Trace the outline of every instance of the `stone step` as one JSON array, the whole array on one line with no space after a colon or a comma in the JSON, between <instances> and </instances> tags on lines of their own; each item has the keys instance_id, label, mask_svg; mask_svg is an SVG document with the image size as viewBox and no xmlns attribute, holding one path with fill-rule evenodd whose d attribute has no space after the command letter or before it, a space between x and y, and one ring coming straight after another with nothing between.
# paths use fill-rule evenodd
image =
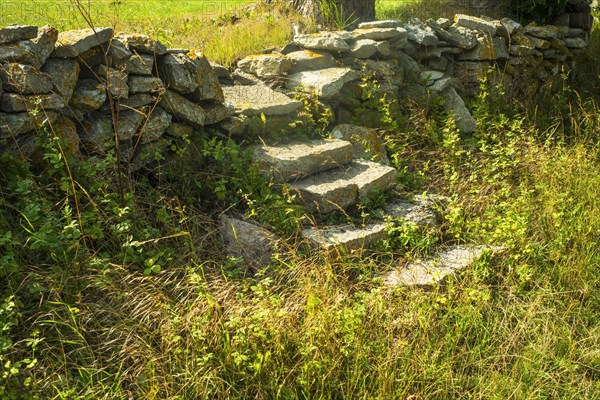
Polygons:
<instances>
[{"instance_id":1,"label":"stone step","mask_svg":"<svg viewBox=\"0 0 600 400\"><path fill-rule=\"evenodd\" d=\"M458 271L468 267L478 260L487 252L493 255L501 252L505 248L499 247L468 245L457 245L443 249L435 256L426 260L420 260L414 261L398 269L392 271L384 276L384 284L389 287L398 286L431 286L439 284L448 276Z\"/></svg>"},{"instance_id":2,"label":"stone step","mask_svg":"<svg viewBox=\"0 0 600 400\"><path fill-rule=\"evenodd\" d=\"M340 140L316 140L311 142L274 146L259 146L254 149L254 160L258 162L261 169L280 182L291 182L312 175L349 164L353 157L353 146L351 142Z\"/></svg>"},{"instance_id":3,"label":"stone step","mask_svg":"<svg viewBox=\"0 0 600 400\"><path fill-rule=\"evenodd\" d=\"M346 252L368 247L377 242L388 238L386 230L387 222L380 220L361 227L350 224L329 225L322 227L312 227L303 230L302 234L313 246L328 250L336 248ZM384 206L383 220L389 217L400 219L408 223L414 224L422 228L434 228L439 227L438 215L433 208L435 204L444 201L441 197L430 195L416 196L412 201L398 201Z\"/></svg>"},{"instance_id":4,"label":"stone step","mask_svg":"<svg viewBox=\"0 0 600 400\"><path fill-rule=\"evenodd\" d=\"M396 170L391 167L364 160L355 160L345 167L311 176L291 185L292 192L296 193L299 199L309 210L327 213L339 209L345 209L375 190L383 191L389 188L394 182L396 178Z\"/></svg>"}]
</instances>

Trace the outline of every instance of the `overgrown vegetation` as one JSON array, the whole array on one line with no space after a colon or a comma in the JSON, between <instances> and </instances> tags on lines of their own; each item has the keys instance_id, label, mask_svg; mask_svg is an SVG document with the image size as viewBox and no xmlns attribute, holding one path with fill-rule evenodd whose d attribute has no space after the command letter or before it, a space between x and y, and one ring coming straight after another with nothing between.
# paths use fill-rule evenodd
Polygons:
<instances>
[{"instance_id":1,"label":"overgrown vegetation","mask_svg":"<svg viewBox=\"0 0 600 400\"><path fill-rule=\"evenodd\" d=\"M38 132L43 158L32 163L7 154L0 158L0 398L11 399L320 399L377 398L600 399L600 196L600 105L597 54L600 38L596 27L589 62L581 67L582 76L564 80L563 91L543 93L527 103L503 95L503 89L483 81L481 95L471 103L480 125L477 135L462 136L445 114L418 104L393 105L367 94L361 107L385 106L380 116L392 162L399 168L401 188L407 192L433 191L451 197L441 237L392 224L397 238L368 254L328 255L298 247L294 235L304 214L289 197L248 167L246 149L230 141L196 136L172 143L179 157L135 179L116 171L114 151L103 160L77 160L61 150L67 147L49 130ZM500 259L485 259L432 291L413 288L383 289L378 274L432 247L441 239L447 242L499 244L508 248ZM266 268L253 274L241 269L236 261L220 254L215 219L217 210L239 211L280 233L289 245ZM323 121L316 118L306 129L321 129Z\"/></svg>"}]
</instances>

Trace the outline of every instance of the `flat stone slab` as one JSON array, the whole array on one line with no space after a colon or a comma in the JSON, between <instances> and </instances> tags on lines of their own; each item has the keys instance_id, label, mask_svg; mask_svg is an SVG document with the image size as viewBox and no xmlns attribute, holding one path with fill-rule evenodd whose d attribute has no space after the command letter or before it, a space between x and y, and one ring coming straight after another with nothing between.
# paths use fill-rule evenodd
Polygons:
<instances>
[{"instance_id":1,"label":"flat stone slab","mask_svg":"<svg viewBox=\"0 0 600 400\"><path fill-rule=\"evenodd\" d=\"M334 57L327 53L322 53L309 50L300 50L287 54L287 57L293 61L293 65L288 73L295 73L310 70L316 70L336 67L337 63Z\"/></svg>"},{"instance_id":2,"label":"flat stone slab","mask_svg":"<svg viewBox=\"0 0 600 400\"><path fill-rule=\"evenodd\" d=\"M31 39L36 37L38 33L38 26L27 26L11 25L4 28L0 29L0 44L8 43L22 40Z\"/></svg>"},{"instance_id":3,"label":"flat stone slab","mask_svg":"<svg viewBox=\"0 0 600 400\"><path fill-rule=\"evenodd\" d=\"M23 112L35 110L56 110L64 107L65 103L63 99L60 95L54 93L37 95L27 95L15 93L3 93L0 97L0 111L9 112Z\"/></svg>"},{"instance_id":4,"label":"flat stone slab","mask_svg":"<svg viewBox=\"0 0 600 400\"><path fill-rule=\"evenodd\" d=\"M294 43L297 45L306 49L315 50L321 50L341 52L346 52L350 50L347 40L353 36L346 36L338 32L322 32L311 34L299 35L294 38Z\"/></svg>"},{"instance_id":5,"label":"flat stone slab","mask_svg":"<svg viewBox=\"0 0 600 400\"><path fill-rule=\"evenodd\" d=\"M328 226L321 229L317 228L309 228L302 231L303 237L309 241L312 245L326 250L335 249L340 249L346 252L366 248L379 241L387 238L386 225L385 223L368 224L363 227L359 227L349 224Z\"/></svg>"},{"instance_id":6,"label":"flat stone slab","mask_svg":"<svg viewBox=\"0 0 600 400\"><path fill-rule=\"evenodd\" d=\"M444 198L432 195L424 195L420 196L417 196L410 201L400 201L384 205L384 211L387 216L400 219L408 223L411 223L422 228L434 228L439 226L439 220L438 215L434 210L435 205L446 201Z\"/></svg>"},{"instance_id":7,"label":"flat stone slab","mask_svg":"<svg viewBox=\"0 0 600 400\"><path fill-rule=\"evenodd\" d=\"M496 35L497 29L496 25L493 23L477 17L461 14L456 14L454 20L458 25L475 30L482 32L490 36Z\"/></svg>"},{"instance_id":8,"label":"flat stone slab","mask_svg":"<svg viewBox=\"0 0 600 400\"><path fill-rule=\"evenodd\" d=\"M327 171L304 179L291 185L291 191L298 193L298 200L306 205L309 209L325 213L340 209L344 209L355 203L360 199L376 190L385 191L396 181L396 170L391 167L364 160L355 160L347 166L337 170Z\"/></svg>"},{"instance_id":9,"label":"flat stone slab","mask_svg":"<svg viewBox=\"0 0 600 400\"><path fill-rule=\"evenodd\" d=\"M205 125L206 119L206 112L201 106L189 100L175 92L167 89L162 96L159 103L163 109L175 116L178 120L194 127L201 127Z\"/></svg>"},{"instance_id":10,"label":"flat stone slab","mask_svg":"<svg viewBox=\"0 0 600 400\"><path fill-rule=\"evenodd\" d=\"M293 64L293 60L284 55L274 53L276 54L271 54L251 55L243 59L238 62L238 68L244 72L253 74L261 78L273 78L287 75Z\"/></svg>"},{"instance_id":11,"label":"flat stone slab","mask_svg":"<svg viewBox=\"0 0 600 400\"><path fill-rule=\"evenodd\" d=\"M298 86L303 86L309 88L314 89L319 97L326 99L337 95L345 84L354 80L359 79L359 73L349 68L329 68L316 71L306 71L297 73L290 75L289 80L287 84L289 88L294 88Z\"/></svg>"},{"instance_id":12,"label":"flat stone slab","mask_svg":"<svg viewBox=\"0 0 600 400\"><path fill-rule=\"evenodd\" d=\"M220 219L220 233L223 240L224 250L228 256L240 259L241 265L253 270L267 266L270 262L273 255L278 249L279 240L274 234L259 226L249 222L236 218L223 215Z\"/></svg>"},{"instance_id":13,"label":"flat stone slab","mask_svg":"<svg viewBox=\"0 0 600 400\"><path fill-rule=\"evenodd\" d=\"M392 39L397 37L401 35L401 32L394 27L390 28L361 28L356 30L352 32L353 36L358 40L364 39L377 40L383 40Z\"/></svg>"},{"instance_id":14,"label":"flat stone slab","mask_svg":"<svg viewBox=\"0 0 600 400\"><path fill-rule=\"evenodd\" d=\"M441 251L434 257L430 259L422 261L420 260L412 262L396 270L393 270L384 277L384 284L389 287L400 286L433 286L441 283L446 277L470 266L482 257L486 252L497 253L503 250L503 248L486 246L459 245L446 248Z\"/></svg>"},{"instance_id":15,"label":"flat stone slab","mask_svg":"<svg viewBox=\"0 0 600 400\"><path fill-rule=\"evenodd\" d=\"M339 140L319 140L303 143L298 143L276 146L259 146L254 148L254 159L260 166L263 171L279 182L289 182L331 169L345 165L351 162L353 157L353 147L350 142Z\"/></svg>"},{"instance_id":16,"label":"flat stone slab","mask_svg":"<svg viewBox=\"0 0 600 400\"><path fill-rule=\"evenodd\" d=\"M249 116L263 114L266 116L290 114L302 108L303 104L301 101L292 99L280 92L275 91L267 86L262 84L255 85L242 85L222 86L223 91L225 98L225 102L235 105L236 113Z\"/></svg>"},{"instance_id":17,"label":"flat stone slab","mask_svg":"<svg viewBox=\"0 0 600 400\"><path fill-rule=\"evenodd\" d=\"M402 21L394 19L393 19L388 20L372 21L360 23L358 26L359 29L383 28L396 28L401 27L405 24Z\"/></svg>"},{"instance_id":18,"label":"flat stone slab","mask_svg":"<svg viewBox=\"0 0 600 400\"><path fill-rule=\"evenodd\" d=\"M45 94L51 91L53 87L51 76L42 72L38 69L29 65L15 63L11 63L6 65L0 65L0 79L3 83L5 91L9 91L17 93L28 94Z\"/></svg>"},{"instance_id":19,"label":"flat stone slab","mask_svg":"<svg viewBox=\"0 0 600 400\"><path fill-rule=\"evenodd\" d=\"M55 48L51 55L52 57L59 58L74 58L89 50L93 47L107 43L112 38L113 32L113 28L97 28L95 29L89 28L78 30L71 30L58 33L58 39L56 43Z\"/></svg>"}]
</instances>

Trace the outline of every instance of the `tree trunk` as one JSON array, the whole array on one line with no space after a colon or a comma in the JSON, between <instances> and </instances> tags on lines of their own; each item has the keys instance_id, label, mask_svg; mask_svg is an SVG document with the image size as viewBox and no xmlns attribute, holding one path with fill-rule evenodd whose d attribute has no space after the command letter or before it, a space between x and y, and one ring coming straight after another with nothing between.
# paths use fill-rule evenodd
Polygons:
<instances>
[{"instance_id":1,"label":"tree trunk","mask_svg":"<svg viewBox=\"0 0 600 400\"><path fill-rule=\"evenodd\" d=\"M344 29L350 29L355 28L361 22L371 21L375 19L375 0L291 0L294 6L303 16L314 16L317 22L331 28Z\"/></svg>"}]
</instances>

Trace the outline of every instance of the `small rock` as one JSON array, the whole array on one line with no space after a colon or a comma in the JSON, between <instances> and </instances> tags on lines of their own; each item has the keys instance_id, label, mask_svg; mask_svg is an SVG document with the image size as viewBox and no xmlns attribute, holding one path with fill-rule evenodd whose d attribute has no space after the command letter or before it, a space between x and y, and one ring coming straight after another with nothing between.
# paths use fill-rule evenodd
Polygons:
<instances>
[{"instance_id":1,"label":"small rock","mask_svg":"<svg viewBox=\"0 0 600 400\"><path fill-rule=\"evenodd\" d=\"M292 67L293 61L286 56L281 54L274 53L274 54L253 55L246 57L238 62L238 68L244 72L253 74L261 78L271 78L285 76Z\"/></svg>"},{"instance_id":2,"label":"small rock","mask_svg":"<svg viewBox=\"0 0 600 400\"><path fill-rule=\"evenodd\" d=\"M347 52L351 50L347 42L338 35L331 32L320 32L320 33L301 35L294 37L294 43L306 49L313 50L321 50L341 52Z\"/></svg>"},{"instance_id":3,"label":"small rock","mask_svg":"<svg viewBox=\"0 0 600 400\"><path fill-rule=\"evenodd\" d=\"M579 38L566 38L565 37L564 42L567 48L576 49L582 49L588 46L588 42L586 40Z\"/></svg>"},{"instance_id":4,"label":"small rock","mask_svg":"<svg viewBox=\"0 0 600 400\"><path fill-rule=\"evenodd\" d=\"M272 257L276 253L278 246L278 240L275 235L263 228L251 223L235 218L230 217L223 215L221 218L221 234L225 247L225 251L228 256L242 259L240 264L252 270L256 270L268 266Z\"/></svg>"},{"instance_id":5,"label":"small rock","mask_svg":"<svg viewBox=\"0 0 600 400\"><path fill-rule=\"evenodd\" d=\"M159 103L161 107L184 123L188 124L194 127L200 127L204 126L206 118L206 113L200 105L192 102L175 92L167 89L160 99Z\"/></svg>"},{"instance_id":6,"label":"small rock","mask_svg":"<svg viewBox=\"0 0 600 400\"><path fill-rule=\"evenodd\" d=\"M55 110L63 108L65 105L63 98L59 95L53 93L49 94L27 95L16 93L3 93L0 97L0 111L17 113L20 112L26 112L34 110Z\"/></svg>"},{"instance_id":7,"label":"small rock","mask_svg":"<svg viewBox=\"0 0 600 400\"><path fill-rule=\"evenodd\" d=\"M287 54L287 57L293 61L293 64L289 72L293 74L294 73L310 70L315 70L329 68L337 66L336 60L330 54L316 52L309 50L301 50Z\"/></svg>"},{"instance_id":8,"label":"small rock","mask_svg":"<svg viewBox=\"0 0 600 400\"><path fill-rule=\"evenodd\" d=\"M472 30L463 26L453 25L446 29L445 29L435 21L430 18L427 22L428 26L434 30L440 39L449 43L462 49L471 49L477 45L477 34Z\"/></svg>"},{"instance_id":9,"label":"small rock","mask_svg":"<svg viewBox=\"0 0 600 400\"><path fill-rule=\"evenodd\" d=\"M47 124L51 125L57 119L57 114L51 111L36 114L28 113L0 113L0 140L14 138L25 133L33 131Z\"/></svg>"},{"instance_id":10,"label":"small rock","mask_svg":"<svg viewBox=\"0 0 600 400\"><path fill-rule=\"evenodd\" d=\"M142 54L157 55L161 56L167 54L167 48L163 44L158 41L153 39L147 35L120 33L114 37L121 42L131 50Z\"/></svg>"},{"instance_id":11,"label":"small rock","mask_svg":"<svg viewBox=\"0 0 600 400\"><path fill-rule=\"evenodd\" d=\"M315 71L307 71L294 74L289 77L288 87L293 88L297 86L304 86L315 90L320 98L329 98L334 96L339 93L343 86L347 83L359 78L358 73L350 68L331 68Z\"/></svg>"},{"instance_id":12,"label":"small rock","mask_svg":"<svg viewBox=\"0 0 600 400\"><path fill-rule=\"evenodd\" d=\"M223 102L224 100L224 94L217 76L206 57L203 53L192 50L187 56L191 59L194 65L194 74L197 84L197 88L190 96L193 100L197 101L212 100L210 101Z\"/></svg>"},{"instance_id":13,"label":"small rock","mask_svg":"<svg viewBox=\"0 0 600 400\"><path fill-rule=\"evenodd\" d=\"M96 110L100 108L107 98L105 85L96 81L88 79L78 81L73 93L70 104L76 107L81 107Z\"/></svg>"},{"instance_id":14,"label":"small rock","mask_svg":"<svg viewBox=\"0 0 600 400\"><path fill-rule=\"evenodd\" d=\"M392 39L401 35L401 32L394 27L392 28L365 28L354 30L352 33L356 40L385 40Z\"/></svg>"},{"instance_id":15,"label":"small rock","mask_svg":"<svg viewBox=\"0 0 600 400\"><path fill-rule=\"evenodd\" d=\"M235 111L235 107L231 104L226 105L222 103L210 102L206 102L201 105L206 114L205 125L211 125L219 122L233 115Z\"/></svg>"},{"instance_id":16,"label":"small rock","mask_svg":"<svg viewBox=\"0 0 600 400\"><path fill-rule=\"evenodd\" d=\"M355 42L351 47L351 53L352 57L361 59L368 58L374 55L378 50L377 42L373 40L369 39L360 39Z\"/></svg>"},{"instance_id":17,"label":"small rock","mask_svg":"<svg viewBox=\"0 0 600 400\"><path fill-rule=\"evenodd\" d=\"M511 45L509 49L509 53L512 55L517 56L526 56L530 55L537 56L543 56L543 54L539 51L532 47L530 47L522 45Z\"/></svg>"},{"instance_id":18,"label":"small rock","mask_svg":"<svg viewBox=\"0 0 600 400\"><path fill-rule=\"evenodd\" d=\"M481 18L466 15L462 14L457 14L454 19L455 23L461 26L481 32L492 37L496 35L497 28L494 24L485 20Z\"/></svg>"},{"instance_id":19,"label":"small rock","mask_svg":"<svg viewBox=\"0 0 600 400\"><path fill-rule=\"evenodd\" d=\"M237 137L242 136L245 132L248 125L248 119L243 116L231 116L220 122L219 126L227 135Z\"/></svg>"},{"instance_id":20,"label":"small rock","mask_svg":"<svg viewBox=\"0 0 600 400\"><path fill-rule=\"evenodd\" d=\"M148 76L152 76L155 62L155 58L154 55L148 54L133 54L128 60L125 65L128 72L133 75Z\"/></svg>"},{"instance_id":21,"label":"small rock","mask_svg":"<svg viewBox=\"0 0 600 400\"><path fill-rule=\"evenodd\" d=\"M408 39L422 46L434 46L438 44L439 40L434 30L427 26L417 19L412 19L410 24L402 27L407 30Z\"/></svg>"},{"instance_id":22,"label":"small rock","mask_svg":"<svg viewBox=\"0 0 600 400\"><path fill-rule=\"evenodd\" d=\"M33 66L36 68L41 68L42 64L38 56L38 46L30 40L22 40L22 41L7 43L9 44L0 45L0 63L15 62Z\"/></svg>"},{"instance_id":23,"label":"small rock","mask_svg":"<svg viewBox=\"0 0 600 400\"><path fill-rule=\"evenodd\" d=\"M16 63L9 63L11 64L0 65L0 79L3 83L4 90L24 94L42 94L49 93L53 87L50 75L42 72L38 69L29 65L25 65Z\"/></svg>"},{"instance_id":24,"label":"small rock","mask_svg":"<svg viewBox=\"0 0 600 400\"><path fill-rule=\"evenodd\" d=\"M396 28L401 27L404 25L402 21L393 19L390 20L372 21L360 23L358 26L359 29L370 29L375 28L379 29L386 28Z\"/></svg>"},{"instance_id":25,"label":"small rock","mask_svg":"<svg viewBox=\"0 0 600 400\"><path fill-rule=\"evenodd\" d=\"M31 40L35 45L37 49L36 54L37 60L39 65L44 65L45 63L52 53L54 51L55 45L58 39L58 31L53 26L47 25L39 29L37 37Z\"/></svg>"},{"instance_id":26,"label":"small rock","mask_svg":"<svg viewBox=\"0 0 600 400\"><path fill-rule=\"evenodd\" d=\"M107 55L111 66L115 67L120 69L127 70L127 64L133 54L123 42L113 37L109 43Z\"/></svg>"},{"instance_id":27,"label":"small rock","mask_svg":"<svg viewBox=\"0 0 600 400\"><path fill-rule=\"evenodd\" d=\"M55 92L61 95L66 105L70 102L70 101L78 81L80 69L79 64L76 60L70 59L49 59L42 68L42 71L50 76L53 86Z\"/></svg>"},{"instance_id":28,"label":"small rock","mask_svg":"<svg viewBox=\"0 0 600 400\"><path fill-rule=\"evenodd\" d=\"M192 136L194 128L188 125L183 124L176 122L172 122L164 133L170 136L179 138L188 137L188 138Z\"/></svg>"},{"instance_id":29,"label":"small rock","mask_svg":"<svg viewBox=\"0 0 600 400\"><path fill-rule=\"evenodd\" d=\"M158 92L164 90L164 84L160 78L149 76L145 76L129 75L128 80L129 92L133 94L144 93L149 93Z\"/></svg>"},{"instance_id":30,"label":"small rock","mask_svg":"<svg viewBox=\"0 0 600 400\"><path fill-rule=\"evenodd\" d=\"M389 161L383 138L378 134L377 130L360 126L345 124L339 124L331 132L331 136L336 139L341 139L351 142L353 147L353 158L358 159L366 159L383 163L389 166Z\"/></svg>"},{"instance_id":31,"label":"small rock","mask_svg":"<svg viewBox=\"0 0 600 400\"><path fill-rule=\"evenodd\" d=\"M502 38L496 37L491 38L485 36L483 37L479 37L477 46L473 49L462 54L459 58L461 60L472 60L476 61L487 60L501 60L509 58L508 50L504 41Z\"/></svg>"},{"instance_id":32,"label":"small rock","mask_svg":"<svg viewBox=\"0 0 600 400\"><path fill-rule=\"evenodd\" d=\"M137 140L137 134L140 128L144 123L147 119L146 111L144 108L139 110L129 110L119 113L118 124L118 137L120 141L127 141L134 138ZM114 128L111 124L111 130ZM110 119L109 117L106 118Z\"/></svg>"},{"instance_id":33,"label":"small rock","mask_svg":"<svg viewBox=\"0 0 600 400\"><path fill-rule=\"evenodd\" d=\"M507 31L510 36L511 34L511 36L522 29L522 25L519 23L509 18L504 18L500 20L501 23Z\"/></svg>"},{"instance_id":34,"label":"small rock","mask_svg":"<svg viewBox=\"0 0 600 400\"><path fill-rule=\"evenodd\" d=\"M97 69L97 76L104 80L112 96L119 98L127 99L129 97L128 76L126 72L109 68L104 65L100 65Z\"/></svg>"},{"instance_id":35,"label":"small rock","mask_svg":"<svg viewBox=\"0 0 600 400\"><path fill-rule=\"evenodd\" d=\"M226 102L233 104L237 113L248 116L265 114L265 116L282 115L288 115L302 108L302 102L297 100L293 100L284 94L273 90L265 85L259 83L258 85L246 86L242 85L224 86L223 88Z\"/></svg>"},{"instance_id":36,"label":"small rock","mask_svg":"<svg viewBox=\"0 0 600 400\"><path fill-rule=\"evenodd\" d=\"M145 123L142 128L142 133L140 143L144 144L158 140L165 132L170 125L173 117L160 107L155 107L150 116Z\"/></svg>"},{"instance_id":37,"label":"small rock","mask_svg":"<svg viewBox=\"0 0 600 400\"><path fill-rule=\"evenodd\" d=\"M477 127L477 122L465 105L464 101L456 91L454 87L450 86L441 92L442 97L445 100L444 107L447 111L452 113L458 129L465 133L471 133L476 131Z\"/></svg>"}]
</instances>

